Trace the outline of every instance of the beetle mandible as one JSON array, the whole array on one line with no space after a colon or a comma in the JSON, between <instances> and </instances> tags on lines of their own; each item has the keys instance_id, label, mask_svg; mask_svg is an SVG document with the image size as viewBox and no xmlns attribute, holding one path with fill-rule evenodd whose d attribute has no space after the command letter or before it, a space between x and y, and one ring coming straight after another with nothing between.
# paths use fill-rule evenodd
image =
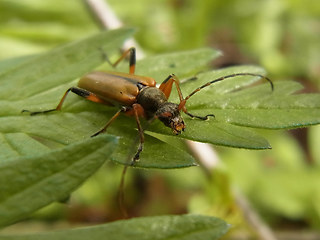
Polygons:
<instances>
[{"instance_id":1,"label":"beetle mandible","mask_svg":"<svg viewBox=\"0 0 320 240\"><path fill-rule=\"evenodd\" d=\"M137 124L140 140L139 146L133 159L133 163L138 160L143 149L144 137L144 131L141 126L139 118L143 117L149 120L157 118L164 123L164 125L171 128L174 134L179 134L185 130L186 126L180 114L181 110L192 118L197 118L203 120L207 120L209 116L214 116L212 113L205 116L197 116L187 112L186 103L189 98L202 89L214 83L230 78L238 76L257 76L265 79L270 83L272 91L274 87L272 81L268 78L262 75L253 73L236 73L217 78L201 86L190 93L187 97L183 97L178 78L174 74L170 74L161 84L158 89L156 86L156 81L150 77L135 75L136 57L135 48L132 47L123 53L121 57L112 65L114 67L129 54L129 73L124 73L108 71L103 72L99 71L92 72L87 74L80 79L77 87L71 87L64 94L56 108L48 110L31 112L28 110L21 110L24 112L30 112L30 115L34 115L44 113L61 110L62 105L70 91L88 100L99 103L111 106L121 106L120 108L106 124L103 128L90 137L96 136L101 133L105 132L109 126L122 112L134 116ZM178 104L167 101L171 93L173 83L175 84L179 97L180 103Z\"/></svg>"}]
</instances>

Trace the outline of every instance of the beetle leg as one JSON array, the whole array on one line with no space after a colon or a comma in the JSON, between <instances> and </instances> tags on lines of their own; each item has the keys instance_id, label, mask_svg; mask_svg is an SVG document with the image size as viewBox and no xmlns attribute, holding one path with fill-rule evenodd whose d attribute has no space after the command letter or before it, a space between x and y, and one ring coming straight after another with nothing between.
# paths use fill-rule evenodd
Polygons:
<instances>
[{"instance_id":1,"label":"beetle leg","mask_svg":"<svg viewBox=\"0 0 320 240\"><path fill-rule=\"evenodd\" d=\"M136 57L136 49L133 47L130 48L124 52L123 53L121 57L114 63L111 65L114 67L116 67L120 61L121 62L129 53L129 72L130 74L134 74L135 73Z\"/></svg>"},{"instance_id":2,"label":"beetle leg","mask_svg":"<svg viewBox=\"0 0 320 240\"><path fill-rule=\"evenodd\" d=\"M131 165L132 165L137 161L140 159L140 153L141 153L143 149L144 139L144 132L141 126L141 124L139 118L139 114L141 111L142 106L139 104L133 104L133 108L134 114L136 120L139 133L140 139L140 143L137 151L134 157Z\"/></svg>"},{"instance_id":3,"label":"beetle leg","mask_svg":"<svg viewBox=\"0 0 320 240\"><path fill-rule=\"evenodd\" d=\"M185 99L181 101L179 105L178 109L183 111L186 114L192 118L197 118L203 120L207 120L209 116L215 117L215 115L213 114L209 114L205 116L200 116L194 115L188 112L186 106L185 108L186 101Z\"/></svg>"},{"instance_id":4,"label":"beetle leg","mask_svg":"<svg viewBox=\"0 0 320 240\"><path fill-rule=\"evenodd\" d=\"M97 132L90 136L93 137L94 137L100 134L101 133L105 132L106 130L111 124L120 114L120 113L125 112L129 109L125 107L120 107L122 108L118 110L113 116L106 124L104 127Z\"/></svg>"},{"instance_id":5,"label":"beetle leg","mask_svg":"<svg viewBox=\"0 0 320 240\"><path fill-rule=\"evenodd\" d=\"M32 112L28 110L22 110L22 112L30 112L30 115L34 115L39 114L46 113L54 111L60 110L64 101L68 94L72 89L73 88L69 88L65 93L61 99L59 103L56 108L42 111L36 111Z\"/></svg>"},{"instance_id":6,"label":"beetle leg","mask_svg":"<svg viewBox=\"0 0 320 240\"><path fill-rule=\"evenodd\" d=\"M161 84L159 88L165 95L167 98L168 99L171 93L172 89L172 86L174 82L176 87L179 97L180 101L184 100L181 89L180 88L180 84L179 80L174 74L170 74Z\"/></svg>"},{"instance_id":7,"label":"beetle leg","mask_svg":"<svg viewBox=\"0 0 320 240\"><path fill-rule=\"evenodd\" d=\"M159 88L165 95L167 99L168 99L171 93L172 89L173 80L170 74L161 84L159 87Z\"/></svg>"},{"instance_id":8,"label":"beetle leg","mask_svg":"<svg viewBox=\"0 0 320 240\"><path fill-rule=\"evenodd\" d=\"M36 111L32 112L28 110L22 110L22 112L30 112L30 115L33 115L47 113L54 111L58 111L61 110L63 104L67 96L70 91L82 97L86 98L86 99L94 102L106 104L110 105L111 104L101 99L96 95L86 90L80 88L74 87L72 87L68 89L64 94L56 108L42 111Z\"/></svg>"}]
</instances>

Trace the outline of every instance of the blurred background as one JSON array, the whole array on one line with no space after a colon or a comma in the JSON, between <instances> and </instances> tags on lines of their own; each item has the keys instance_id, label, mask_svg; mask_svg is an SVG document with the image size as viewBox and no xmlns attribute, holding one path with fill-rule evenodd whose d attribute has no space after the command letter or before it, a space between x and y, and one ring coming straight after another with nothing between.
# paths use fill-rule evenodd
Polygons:
<instances>
[{"instance_id":1,"label":"blurred background","mask_svg":"<svg viewBox=\"0 0 320 240\"><path fill-rule=\"evenodd\" d=\"M255 239L254 227L246 219L246 210L239 206L234 195L239 190L250 202L254 210L276 233L280 239L295 239L297 233L301 234L298 239L320 239L317 233L320 228L320 126L309 127L311 128L286 131L260 131L273 146L273 150L261 151L254 151L215 147L220 164L206 173L199 167L167 171L129 169L125 190L127 206L131 215L136 216L189 213L202 213L220 217L233 224L234 228L228 239ZM205 47L220 49L225 54L212 63L211 67L216 68L238 64L255 64L264 67L273 81L290 80L301 82L305 87L304 92L320 92L320 5L318 0L231 0L227 1L209 0L196 1L192 0L109 0L108 2L115 15L127 26L136 28L137 32L134 37L146 55ZM85 1L75 0L64 1L60 0L0 0L0 60L24 55L41 53L60 45L99 32L101 28ZM33 230L105 222L121 218L117 205L117 194L122 167L110 163L104 167L73 194L67 204L53 204L37 212L29 221L10 227L7 231L18 228L22 231L32 224Z\"/></svg>"}]
</instances>

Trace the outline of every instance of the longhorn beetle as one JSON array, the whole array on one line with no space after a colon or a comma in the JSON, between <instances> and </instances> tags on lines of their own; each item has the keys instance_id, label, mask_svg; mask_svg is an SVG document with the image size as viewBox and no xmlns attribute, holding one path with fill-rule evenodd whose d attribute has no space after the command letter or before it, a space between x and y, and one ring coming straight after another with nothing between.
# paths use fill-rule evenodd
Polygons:
<instances>
[{"instance_id":1,"label":"longhorn beetle","mask_svg":"<svg viewBox=\"0 0 320 240\"><path fill-rule=\"evenodd\" d=\"M109 71L97 71L89 73L82 77L78 83L78 87L71 87L66 91L56 108L48 110L31 112L28 110L22 110L22 112L30 112L31 115L61 110L62 105L70 91L88 100L99 103L111 106L121 106L120 108L106 124L102 129L92 135L91 138L106 131L109 126L121 113L125 113L129 115L134 116L137 124L140 139L140 143L132 163L138 160L143 149L144 137L144 131L141 126L139 118L143 117L149 120L157 118L164 123L164 125L171 128L174 134L178 135L187 128L180 114L181 110L192 118L197 118L203 120L207 120L209 116L214 116L212 113L205 116L197 116L187 112L186 103L189 98L202 89L214 83L230 78L238 76L257 76L265 79L270 83L272 91L274 87L272 81L268 78L259 74L251 73L236 73L217 78L203 85L196 89L184 98L181 91L178 78L174 74L170 74L157 89L156 85L156 81L150 77L135 75L136 57L135 48L130 48L122 54L122 56L111 66L116 67L129 53L129 74ZM179 96L180 104L167 102L171 92L173 83L175 84Z\"/></svg>"}]
</instances>

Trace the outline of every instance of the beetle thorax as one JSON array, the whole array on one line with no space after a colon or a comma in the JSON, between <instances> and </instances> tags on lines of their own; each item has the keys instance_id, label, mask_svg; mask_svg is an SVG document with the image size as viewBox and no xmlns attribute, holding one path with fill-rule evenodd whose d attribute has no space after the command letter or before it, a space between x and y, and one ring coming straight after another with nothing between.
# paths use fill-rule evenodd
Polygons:
<instances>
[{"instance_id":1,"label":"beetle thorax","mask_svg":"<svg viewBox=\"0 0 320 240\"><path fill-rule=\"evenodd\" d=\"M166 126L171 128L175 134L178 134L185 130L185 125L183 120L180 114L179 105L174 103L168 102L166 97L163 92L159 89L155 87L147 87L142 89L137 97L137 101L143 108L146 114L146 117L149 119L155 116L165 124Z\"/></svg>"},{"instance_id":2,"label":"beetle thorax","mask_svg":"<svg viewBox=\"0 0 320 240\"><path fill-rule=\"evenodd\" d=\"M153 117L156 112L160 107L162 105L166 102L167 102L167 99L163 92L159 89L155 87L146 87L141 90L140 91L138 96L137 97L137 103L139 103L143 108L146 114L149 119Z\"/></svg>"}]
</instances>

